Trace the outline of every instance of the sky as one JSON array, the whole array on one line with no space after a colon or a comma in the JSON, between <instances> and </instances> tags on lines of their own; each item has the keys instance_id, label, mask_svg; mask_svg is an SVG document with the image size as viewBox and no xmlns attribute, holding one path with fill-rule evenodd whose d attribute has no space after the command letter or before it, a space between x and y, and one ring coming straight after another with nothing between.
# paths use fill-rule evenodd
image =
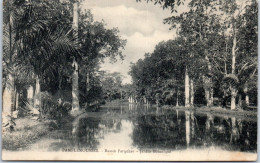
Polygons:
<instances>
[{"instance_id":1,"label":"sky","mask_svg":"<svg viewBox=\"0 0 260 163\"><path fill-rule=\"evenodd\" d=\"M95 21L99 21L104 20L108 28L118 27L122 39L126 39L127 43L124 50L123 49L123 54L125 57L123 61L119 60L115 63L111 64L107 58L104 64L101 65L101 70L105 70L111 72L120 72L124 76L123 83L131 83L131 78L128 74L130 67L131 62L135 63L138 59L143 58L145 53L152 52L157 44L162 41L166 41L174 38L176 34L174 30L169 30L170 26L167 24L163 24L163 19L171 16L170 10L163 10L159 5L155 5L152 3L147 3L143 0L140 2L136 2L136 0L84 0L81 4L81 9L91 9Z\"/></svg>"}]
</instances>

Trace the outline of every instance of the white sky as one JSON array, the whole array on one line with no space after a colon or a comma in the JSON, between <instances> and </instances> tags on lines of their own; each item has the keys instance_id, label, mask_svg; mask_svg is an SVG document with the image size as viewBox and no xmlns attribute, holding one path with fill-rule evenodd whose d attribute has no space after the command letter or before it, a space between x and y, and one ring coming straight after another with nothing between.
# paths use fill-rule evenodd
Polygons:
<instances>
[{"instance_id":1,"label":"white sky","mask_svg":"<svg viewBox=\"0 0 260 163\"><path fill-rule=\"evenodd\" d=\"M130 62L136 62L139 58L144 58L144 54L147 52L153 52L155 45L161 41L165 40L173 39L175 35L175 31L169 31L169 25L163 23L163 19L171 16L171 12L168 10L164 10L158 5L153 5L153 3L147 3L143 1L137 3L136 0L84 0L81 4L81 9L91 9L92 13L94 16L94 20L99 21L104 20L108 28L118 27L120 31L120 34L123 39L127 39L127 44L122 54L125 55L125 59L121 62L120 60L113 64L111 64L107 59L101 67L102 70L107 70L111 72L119 72L126 77L122 83L131 83L131 78L128 74L130 67Z\"/></svg>"}]
</instances>

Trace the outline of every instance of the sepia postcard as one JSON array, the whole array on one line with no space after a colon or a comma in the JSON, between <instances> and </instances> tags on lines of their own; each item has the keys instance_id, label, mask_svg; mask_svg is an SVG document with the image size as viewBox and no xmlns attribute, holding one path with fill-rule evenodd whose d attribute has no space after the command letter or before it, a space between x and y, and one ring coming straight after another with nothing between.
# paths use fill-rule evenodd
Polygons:
<instances>
[{"instance_id":1,"label":"sepia postcard","mask_svg":"<svg viewBox=\"0 0 260 163\"><path fill-rule=\"evenodd\" d=\"M257 161L257 124L258 60L258 0L102 0L3 0L2 71L2 160L31 161Z\"/></svg>"}]
</instances>

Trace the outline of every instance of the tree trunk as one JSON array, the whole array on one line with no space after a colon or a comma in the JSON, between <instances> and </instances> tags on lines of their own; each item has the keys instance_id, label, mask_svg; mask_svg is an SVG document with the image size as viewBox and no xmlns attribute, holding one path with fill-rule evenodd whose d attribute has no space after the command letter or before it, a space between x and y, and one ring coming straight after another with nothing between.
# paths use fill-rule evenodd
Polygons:
<instances>
[{"instance_id":1,"label":"tree trunk","mask_svg":"<svg viewBox=\"0 0 260 163\"><path fill-rule=\"evenodd\" d=\"M133 103L133 100L131 95L129 98L129 103Z\"/></svg>"},{"instance_id":2,"label":"tree trunk","mask_svg":"<svg viewBox=\"0 0 260 163\"><path fill-rule=\"evenodd\" d=\"M244 87L244 92L246 96L245 95L245 100L246 106L250 106L249 105L250 100L249 102L248 88L248 84L246 83Z\"/></svg>"},{"instance_id":3,"label":"tree trunk","mask_svg":"<svg viewBox=\"0 0 260 163\"><path fill-rule=\"evenodd\" d=\"M147 97L143 96L143 103L146 104L147 102L146 98Z\"/></svg>"},{"instance_id":4,"label":"tree trunk","mask_svg":"<svg viewBox=\"0 0 260 163\"><path fill-rule=\"evenodd\" d=\"M237 42L236 37L236 31L235 22L233 25L234 36L233 40L232 53L232 74L236 75L235 74L236 62L236 46ZM232 89L231 87L231 110L234 110L236 107L236 102L237 90L236 86L231 85Z\"/></svg>"},{"instance_id":5,"label":"tree trunk","mask_svg":"<svg viewBox=\"0 0 260 163\"><path fill-rule=\"evenodd\" d=\"M78 64L74 59L73 65L74 63L74 68L72 80L72 109L73 113L74 111L78 111L80 110L79 101L79 95L78 80Z\"/></svg>"},{"instance_id":6,"label":"tree trunk","mask_svg":"<svg viewBox=\"0 0 260 163\"><path fill-rule=\"evenodd\" d=\"M234 34L233 42L232 51L232 74L235 74L235 70L236 60L236 42L237 44L236 38L236 34Z\"/></svg>"},{"instance_id":7,"label":"tree trunk","mask_svg":"<svg viewBox=\"0 0 260 163\"><path fill-rule=\"evenodd\" d=\"M214 120L213 116L211 114L207 114L206 126L206 130L207 134L209 134L211 126L212 123L213 125L213 120Z\"/></svg>"},{"instance_id":8,"label":"tree trunk","mask_svg":"<svg viewBox=\"0 0 260 163\"><path fill-rule=\"evenodd\" d=\"M212 106L213 104L213 84L211 74L212 76L212 65L208 57L208 50L209 49L205 48L204 52L205 58L206 63L207 61L208 72L207 76L203 76L204 89L205 93L205 98L207 102L207 106ZM202 34L202 30L201 32L202 27L200 26L199 36L201 43L203 43L206 47L206 40L204 40Z\"/></svg>"},{"instance_id":9,"label":"tree trunk","mask_svg":"<svg viewBox=\"0 0 260 163\"><path fill-rule=\"evenodd\" d=\"M12 125L13 127L13 122L11 125L12 119L12 113L14 109L14 100L15 92L14 94L15 88L14 79L14 75L12 71L13 69L12 70L8 69L10 70L7 75L6 79L6 83L2 96L3 94L2 101L3 99L2 106L2 121L3 129L5 128L10 128ZM11 21L12 23L11 17L9 14L9 31L8 29L9 37L9 61L8 65L9 65L13 66L12 57L13 59L13 54L15 50L15 47L13 46L12 37L12 28ZM8 11L9 13L12 12L8 6ZM3 131L5 130L1 130Z\"/></svg>"},{"instance_id":10,"label":"tree trunk","mask_svg":"<svg viewBox=\"0 0 260 163\"><path fill-rule=\"evenodd\" d=\"M14 110L13 106L14 107L14 78L13 74L9 73L6 80L7 82L3 92L3 121L4 123L4 119L9 116L12 116L12 111Z\"/></svg>"},{"instance_id":11,"label":"tree trunk","mask_svg":"<svg viewBox=\"0 0 260 163\"><path fill-rule=\"evenodd\" d=\"M247 93L245 99L246 106L249 106L250 105L249 96Z\"/></svg>"},{"instance_id":12,"label":"tree trunk","mask_svg":"<svg viewBox=\"0 0 260 163\"><path fill-rule=\"evenodd\" d=\"M243 109L242 102L242 95L240 93L238 101L238 107L239 109Z\"/></svg>"},{"instance_id":13,"label":"tree trunk","mask_svg":"<svg viewBox=\"0 0 260 163\"><path fill-rule=\"evenodd\" d=\"M208 75L204 76L203 77L204 88L206 101L207 102L207 106L212 106L213 104L213 83L211 75L212 70L212 66L209 60L208 56L208 52L206 49L205 55L205 59L207 63L208 69L208 73L209 71Z\"/></svg>"},{"instance_id":14,"label":"tree trunk","mask_svg":"<svg viewBox=\"0 0 260 163\"><path fill-rule=\"evenodd\" d=\"M179 118L178 113L180 111L176 110L176 118L178 123Z\"/></svg>"},{"instance_id":15,"label":"tree trunk","mask_svg":"<svg viewBox=\"0 0 260 163\"><path fill-rule=\"evenodd\" d=\"M205 97L207 104L207 106L212 106L213 104L213 92L212 83L212 79L210 77L204 76L203 77L204 89L205 93Z\"/></svg>"},{"instance_id":16,"label":"tree trunk","mask_svg":"<svg viewBox=\"0 0 260 163\"><path fill-rule=\"evenodd\" d=\"M15 111L17 107L17 104L16 106L17 103L16 104L17 93L17 88L15 86L14 93L14 102L13 111Z\"/></svg>"},{"instance_id":17,"label":"tree trunk","mask_svg":"<svg viewBox=\"0 0 260 163\"><path fill-rule=\"evenodd\" d=\"M177 86L176 99L176 107L180 106L179 105L179 90Z\"/></svg>"},{"instance_id":18,"label":"tree trunk","mask_svg":"<svg viewBox=\"0 0 260 163\"><path fill-rule=\"evenodd\" d=\"M210 87L210 95L209 102L209 106L213 106L214 104L214 93L213 95L214 92L213 87L214 86ZM210 78L211 82L212 84L212 78Z\"/></svg>"},{"instance_id":19,"label":"tree trunk","mask_svg":"<svg viewBox=\"0 0 260 163\"><path fill-rule=\"evenodd\" d=\"M16 102L15 107L16 105L15 109L16 111L19 110L19 92L17 90L16 95L16 100L15 104Z\"/></svg>"},{"instance_id":20,"label":"tree trunk","mask_svg":"<svg viewBox=\"0 0 260 163\"><path fill-rule=\"evenodd\" d=\"M18 119L18 114L19 100L19 94L17 88L15 88L14 95L15 95L14 98L14 105L12 113L12 117L16 119L17 117Z\"/></svg>"},{"instance_id":21,"label":"tree trunk","mask_svg":"<svg viewBox=\"0 0 260 163\"><path fill-rule=\"evenodd\" d=\"M236 88L231 88L231 110L235 110L236 108L236 100L237 92Z\"/></svg>"},{"instance_id":22,"label":"tree trunk","mask_svg":"<svg viewBox=\"0 0 260 163\"><path fill-rule=\"evenodd\" d=\"M177 92L176 105L177 108L179 105L179 101L178 92Z\"/></svg>"},{"instance_id":23,"label":"tree trunk","mask_svg":"<svg viewBox=\"0 0 260 163\"><path fill-rule=\"evenodd\" d=\"M86 75L86 97L89 95L90 87L90 79L89 72L87 72ZM86 102L86 106L88 109L89 104L90 103ZM86 99L87 99L88 98L86 98Z\"/></svg>"},{"instance_id":24,"label":"tree trunk","mask_svg":"<svg viewBox=\"0 0 260 163\"><path fill-rule=\"evenodd\" d=\"M194 84L193 79L190 79L190 106L194 106Z\"/></svg>"},{"instance_id":25,"label":"tree trunk","mask_svg":"<svg viewBox=\"0 0 260 163\"><path fill-rule=\"evenodd\" d=\"M205 93L205 97L207 104L208 107L209 105L209 95L210 97L209 93L210 94L208 89L206 88L204 88ZM205 83L205 82L204 81L204 83Z\"/></svg>"},{"instance_id":26,"label":"tree trunk","mask_svg":"<svg viewBox=\"0 0 260 163\"><path fill-rule=\"evenodd\" d=\"M27 101L31 106L35 106L33 105L33 101L34 93L33 86L29 86L29 88L27 90Z\"/></svg>"},{"instance_id":27,"label":"tree trunk","mask_svg":"<svg viewBox=\"0 0 260 163\"><path fill-rule=\"evenodd\" d=\"M74 59L72 66L73 66L72 84L72 110L71 115L77 116L75 115L77 115L79 110L80 110L79 101L79 96L78 79L78 61L77 63L75 56ZM78 10L78 2L75 2L73 5L73 23L72 28L75 30L76 34L77 36L78 34L78 21L79 17Z\"/></svg>"},{"instance_id":28,"label":"tree trunk","mask_svg":"<svg viewBox=\"0 0 260 163\"><path fill-rule=\"evenodd\" d=\"M90 79L89 72L87 72L86 81L86 92L87 94L90 90Z\"/></svg>"},{"instance_id":29,"label":"tree trunk","mask_svg":"<svg viewBox=\"0 0 260 163\"><path fill-rule=\"evenodd\" d=\"M34 109L38 110L39 114L41 111L41 93L40 84L40 80L38 75L36 75L36 84L35 88L34 101ZM40 117L40 114L39 115Z\"/></svg>"},{"instance_id":30,"label":"tree trunk","mask_svg":"<svg viewBox=\"0 0 260 163\"><path fill-rule=\"evenodd\" d=\"M189 107L190 105L190 96L189 98L190 94L190 89L189 80L189 76L187 67L186 66L185 77L185 107Z\"/></svg>"}]
</instances>

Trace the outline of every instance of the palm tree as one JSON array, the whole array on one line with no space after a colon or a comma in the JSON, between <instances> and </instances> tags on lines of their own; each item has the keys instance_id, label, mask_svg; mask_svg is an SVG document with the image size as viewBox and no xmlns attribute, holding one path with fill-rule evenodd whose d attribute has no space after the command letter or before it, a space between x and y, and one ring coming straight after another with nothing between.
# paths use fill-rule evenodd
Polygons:
<instances>
[{"instance_id":1,"label":"palm tree","mask_svg":"<svg viewBox=\"0 0 260 163\"><path fill-rule=\"evenodd\" d=\"M79 114L80 109L79 100L79 88L78 84L79 76L79 71L77 58L74 56L73 62L72 65L73 69L72 80L72 108L71 115L76 116L78 114ZM72 28L74 29L76 36L77 38L78 36L78 28L79 14L78 5L79 5L77 1L76 0L73 4L73 24Z\"/></svg>"},{"instance_id":2,"label":"palm tree","mask_svg":"<svg viewBox=\"0 0 260 163\"><path fill-rule=\"evenodd\" d=\"M4 12L4 53L3 60L5 80L3 98L3 115L11 116L14 104L14 71L15 66L20 64L27 65L31 65L33 73L35 74L36 84L34 103L34 107L41 109L40 108L40 80L45 71L49 71L50 61L51 55L59 55L61 56L69 52L75 52L77 47L75 43L74 37L70 28L66 28L63 24L60 25L53 21L52 11L51 13L52 8L55 4L52 5L45 1L41 3L34 1L22 1L18 3L14 0L10 0L5 3ZM48 11L44 11L39 4L45 4Z\"/></svg>"},{"instance_id":3,"label":"palm tree","mask_svg":"<svg viewBox=\"0 0 260 163\"><path fill-rule=\"evenodd\" d=\"M74 39L76 37L71 37L72 33L72 29L68 29L61 27L59 27L54 29L50 28L46 29L47 30L40 31L32 38L31 43L29 40L30 49L23 57L24 62L31 64L35 73L35 79L36 81L34 97L34 106L38 111L41 108L40 81L44 79L47 76L54 75L52 72L56 70L60 66L53 60L53 56L56 56L56 59L64 57L69 52L73 53L77 53L77 45Z\"/></svg>"},{"instance_id":4,"label":"palm tree","mask_svg":"<svg viewBox=\"0 0 260 163\"><path fill-rule=\"evenodd\" d=\"M14 63L17 56L17 52L19 47L19 37L17 37L17 30L16 32L18 21L20 20L21 16L24 12L24 9L20 6L25 3L21 1L18 1L20 2L13 0L4 1L5 5L3 9L3 80L3 91L3 120L6 119L11 119L6 117L8 117L12 116L12 112L14 109L14 98L15 92L14 83L15 79L14 74L15 76L15 70Z\"/></svg>"}]
</instances>

